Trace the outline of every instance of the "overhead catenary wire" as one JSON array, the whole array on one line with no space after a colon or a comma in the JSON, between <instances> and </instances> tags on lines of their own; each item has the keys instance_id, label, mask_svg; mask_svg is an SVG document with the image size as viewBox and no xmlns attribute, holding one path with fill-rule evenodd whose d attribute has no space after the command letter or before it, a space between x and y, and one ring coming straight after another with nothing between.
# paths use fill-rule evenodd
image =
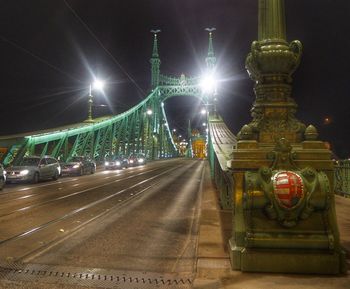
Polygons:
<instances>
[{"instance_id":1,"label":"overhead catenary wire","mask_svg":"<svg viewBox=\"0 0 350 289\"><path fill-rule=\"evenodd\" d=\"M84 27L90 34L98 43L106 53L110 56L113 61L121 70L127 77L136 87L142 94L144 96L146 96L146 93L144 91L137 83L133 78L123 67L117 60L109 51L98 38L89 27L76 12L67 2L68 1L64 0L63 1L68 8L77 19ZM138 98L142 99L141 97Z\"/></svg>"},{"instance_id":2,"label":"overhead catenary wire","mask_svg":"<svg viewBox=\"0 0 350 289\"><path fill-rule=\"evenodd\" d=\"M45 64L56 71L61 73L73 80L76 81L83 83L83 81L76 77L66 72L54 65L49 62L41 57L35 54L27 49L23 47L11 40L7 38L2 35L0 35L0 39L4 42L5 42L13 46L29 55L33 57L37 60Z\"/></svg>"}]
</instances>

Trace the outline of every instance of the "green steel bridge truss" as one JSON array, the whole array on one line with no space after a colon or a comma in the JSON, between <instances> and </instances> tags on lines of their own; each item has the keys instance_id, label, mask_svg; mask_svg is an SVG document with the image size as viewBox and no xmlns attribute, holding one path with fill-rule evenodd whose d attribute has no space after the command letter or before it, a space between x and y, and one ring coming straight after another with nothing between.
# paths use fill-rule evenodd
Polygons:
<instances>
[{"instance_id":1,"label":"green steel bridge truss","mask_svg":"<svg viewBox=\"0 0 350 289\"><path fill-rule=\"evenodd\" d=\"M153 52L151 60L152 82L152 91L144 100L125 112L111 117L96 118L93 122L85 122L69 126L26 134L0 137L1 161L4 165L15 164L19 163L25 155L50 155L63 161L69 160L71 157L83 155L92 157L97 161L102 161L107 155L118 154L128 155L132 153L143 153L149 159L167 158L177 156L177 149L171 135L164 108L164 101L170 97L183 95L200 98L204 103L208 103L208 96L202 92L200 85L200 78L186 78L183 74L179 77L171 77L160 74L160 61L158 51L157 34L154 33ZM206 60L208 68L213 68L215 61L212 45L212 36L210 32L208 56Z\"/></svg>"}]
</instances>

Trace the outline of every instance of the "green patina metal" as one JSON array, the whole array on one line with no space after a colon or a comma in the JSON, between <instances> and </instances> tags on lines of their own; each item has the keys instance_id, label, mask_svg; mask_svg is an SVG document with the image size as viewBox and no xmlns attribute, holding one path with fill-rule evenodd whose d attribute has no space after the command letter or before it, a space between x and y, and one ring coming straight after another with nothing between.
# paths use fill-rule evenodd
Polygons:
<instances>
[{"instance_id":1,"label":"green patina metal","mask_svg":"<svg viewBox=\"0 0 350 289\"><path fill-rule=\"evenodd\" d=\"M65 160L77 155L87 155L92 156L97 160L103 160L107 155L120 153L128 155L133 152L142 152L146 154L148 158L156 159L162 156L176 156L176 149L169 134L162 133L163 129L160 130L160 126L167 127L167 122L164 110L158 103L159 88L157 88L143 101L136 106L125 112L119 115L101 120L97 119L92 123L84 123L55 131L35 134L23 137L22 144L16 142L10 146L7 154L4 158L4 163L6 164L19 162L24 155L50 155ZM0 141L2 146L5 146L7 141L11 143L11 136L8 138L4 138ZM159 148L153 144L159 137L163 146ZM152 107L152 116L147 115L147 111Z\"/></svg>"},{"instance_id":2,"label":"green patina metal","mask_svg":"<svg viewBox=\"0 0 350 289\"><path fill-rule=\"evenodd\" d=\"M298 66L301 58L302 47L299 41L286 42L286 33L284 0L259 0L259 26L258 41L254 41L246 61L246 67L255 85L256 100L252 109L252 122L243 126L238 135L237 147L233 150L232 159L229 166L232 170L233 180L233 234L229 244L230 259L233 269L246 271L303 273L336 274L345 272L345 254L340 245L339 234L335 214L334 191L334 167L330 152L324 143L317 140L318 134L316 128L311 125L307 127L295 117L297 106L292 96L292 75Z\"/></svg>"},{"instance_id":3,"label":"green patina metal","mask_svg":"<svg viewBox=\"0 0 350 289\"><path fill-rule=\"evenodd\" d=\"M160 30L154 30L154 35L152 56L150 60L151 66L151 83L152 91L143 101L125 112L115 116L92 119L90 107L88 113L88 120L81 123L60 128L14 136L8 136L0 137L0 147L2 151L2 162L6 165L19 163L25 155L49 155L63 160L67 160L76 155L88 155L101 162L107 155L116 154L144 153L148 159L154 159L177 156L177 150L171 135L164 108L164 101L171 97L183 95L200 98L204 103L208 103L208 95L203 93L200 86L200 78L188 78L183 75L179 77L173 77L160 74L160 63L157 34ZM215 59L212 43L212 36L210 32L208 59L208 67L214 67Z\"/></svg>"},{"instance_id":4,"label":"green patina metal","mask_svg":"<svg viewBox=\"0 0 350 289\"><path fill-rule=\"evenodd\" d=\"M336 193L342 195L346 197L350 197L350 160L337 160L339 161L335 161L335 183L334 187Z\"/></svg>"},{"instance_id":5,"label":"green patina metal","mask_svg":"<svg viewBox=\"0 0 350 289\"><path fill-rule=\"evenodd\" d=\"M215 28L206 28L206 29L209 33L209 39L208 52L208 56L207 54L206 60L207 68L211 70L215 69L216 63L216 59L214 51L213 44L212 32L216 30Z\"/></svg>"},{"instance_id":6,"label":"green patina metal","mask_svg":"<svg viewBox=\"0 0 350 289\"><path fill-rule=\"evenodd\" d=\"M216 112L215 97L213 101L213 111L208 114L209 134L208 156L211 168L211 174L220 194L220 204L223 209L231 209L233 213L232 237L228 243L232 269L247 271L337 274L345 271L345 256L339 242L339 234L335 217L334 189L340 191L349 190L343 179L349 174L349 163L338 163L335 171L330 152L323 142L317 140L318 134L316 128L311 125L307 127L295 117L297 106L292 96L292 75L300 63L302 48L300 41L287 42L284 0L259 0L259 20L258 41L254 41L246 61L246 67L255 84L256 100L252 107L252 122L243 126L236 139ZM18 162L26 155L49 155L66 160L76 155L89 155L100 161L107 155L118 153L127 154L134 152L144 152L149 159L177 156L177 152L165 114L164 103L168 98L183 95L200 98L204 104L209 105L210 97L201 91L200 78L174 77L161 74L160 69L161 63L158 50L158 30L154 30L153 47L151 62L151 93L141 102L122 114L92 120L71 126L34 133L0 138L1 159L5 165ZM215 72L216 60L213 47L212 31L216 29L210 28L208 51L206 61L208 72ZM286 193L294 195L287 203L284 198Z\"/></svg>"},{"instance_id":7,"label":"green patina metal","mask_svg":"<svg viewBox=\"0 0 350 289\"><path fill-rule=\"evenodd\" d=\"M211 176L219 193L219 200L221 208L225 210L229 210L232 209L233 182L232 173L227 165L231 158L232 150L237 145L237 139L228 128L221 117L217 115L215 112L209 115L208 124L209 128L208 143L208 158L211 169Z\"/></svg>"}]
</instances>

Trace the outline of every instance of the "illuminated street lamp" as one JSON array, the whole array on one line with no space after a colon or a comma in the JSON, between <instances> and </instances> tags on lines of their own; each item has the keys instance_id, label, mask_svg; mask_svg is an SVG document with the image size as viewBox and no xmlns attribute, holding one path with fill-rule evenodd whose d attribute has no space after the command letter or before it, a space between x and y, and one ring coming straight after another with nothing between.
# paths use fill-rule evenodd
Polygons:
<instances>
[{"instance_id":1,"label":"illuminated street lamp","mask_svg":"<svg viewBox=\"0 0 350 289\"><path fill-rule=\"evenodd\" d=\"M86 121L84 122L93 122L92 113L92 109L93 99L92 90L98 90L102 91L104 86L104 82L100 80L96 79L93 83L90 83L89 87L89 91L88 108L88 117Z\"/></svg>"},{"instance_id":2,"label":"illuminated street lamp","mask_svg":"<svg viewBox=\"0 0 350 289\"><path fill-rule=\"evenodd\" d=\"M216 88L217 82L213 73L210 73L203 76L200 82L200 86L202 90L202 92L206 94L210 94L215 95L216 93Z\"/></svg>"},{"instance_id":3,"label":"illuminated street lamp","mask_svg":"<svg viewBox=\"0 0 350 289\"><path fill-rule=\"evenodd\" d=\"M203 115L205 115L207 113L206 109L202 108L201 113Z\"/></svg>"},{"instance_id":4,"label":"illuminated street lamp","mask_svg":"<svg viewBox=\"0 0 350 289\"><path fill-rule=\"evenodd\" d=\"M147 109L146 113L148 114L146 115L150 115L148 116L152 115L153 111L151 109Z\"/></svg>"},{"instance_id":5,"label":"illuminated street lamp","mask_svg":"<svg viewBox=\"0 0 350 289\"><path fill-rule=\"evenodd\" d=\"M92 88L98 90L102 91L104 86L104 82L100 80L96 79L92 85ZM90 85L90 91L91 89L91 83Z\"/></svg>"}]
</instances>

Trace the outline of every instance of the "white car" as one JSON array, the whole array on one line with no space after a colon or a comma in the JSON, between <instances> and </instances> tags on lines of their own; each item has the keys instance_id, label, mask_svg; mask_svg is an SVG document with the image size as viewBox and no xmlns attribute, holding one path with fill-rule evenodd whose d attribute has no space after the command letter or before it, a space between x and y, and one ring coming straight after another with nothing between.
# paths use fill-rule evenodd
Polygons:
<instances>
[{"instance_id":1,"label":"white car","mask_svg":"<svg viewBox=\"0 0 350 289\"><path fill-rule=\"evenodd\" d=\"M36 183L40 180L45 179L50 179L57 180L61 173L61 169L60 165L56 159L49 156L40 157L36 156L30 156L22 159L21 163L18 165L9 167L7 170L7 182L29 182Z\"/></svg>"}]
</instances>

